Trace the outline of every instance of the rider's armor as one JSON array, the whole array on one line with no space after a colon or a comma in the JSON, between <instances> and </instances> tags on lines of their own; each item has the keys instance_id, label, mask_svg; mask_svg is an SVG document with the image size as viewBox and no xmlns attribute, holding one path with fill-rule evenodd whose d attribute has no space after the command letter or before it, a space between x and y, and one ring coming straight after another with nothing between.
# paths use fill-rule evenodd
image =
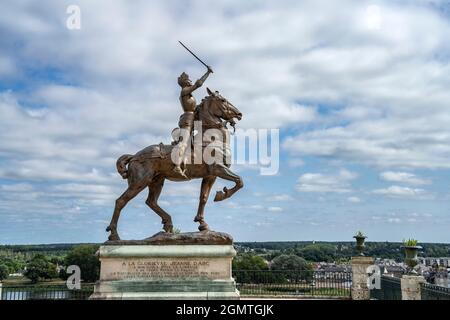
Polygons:
<instances>
[{"instance_id":1,"label":"rider's armor","mask_svg":"<svg viewBox=\"0 0 450 320\"><path fill-rule=\"evenodd\" d=\"M184 162L184 158L186 149L190 144L190 138L194 123L194 114L196 107L196 101L192 93L193 91L202 86L211 71L209 69L207 73L206 73L192 85L186 85L186 82L189 81L189 76L183 72L178 79L178 83L182 88L180 95L180 102L182 106L184 113L180 117L178 125L181 130L181 134L178 143L178 158L176 161L174 171L178 173L187 178L182 170L181 171L180 165Z\"/></svg>"}]
</instances>

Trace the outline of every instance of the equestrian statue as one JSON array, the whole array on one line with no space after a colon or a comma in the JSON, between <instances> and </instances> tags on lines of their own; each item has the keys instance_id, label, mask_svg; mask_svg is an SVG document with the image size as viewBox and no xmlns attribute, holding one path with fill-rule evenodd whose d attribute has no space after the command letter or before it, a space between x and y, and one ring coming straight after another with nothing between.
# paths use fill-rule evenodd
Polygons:
<instances>
[{"instance_id":1,"label":"equestrian statue","mask_svg":"<svg viewBox=\"0 0 450 320\"><path fill-rule=\"evenodd\" d=\"M180 43L187 50L207 68L207 72L199 79L193 83L184 71L178 78L178 83L181 87L180 100L183 112L179 120L178 127L172 133L174 140L171 145L158 144L149 146L133 155L125 154L119 157L116 164L118 172L128 183L128 187L125 191L116 201L113 215L110 223L106 230L110 232L109 241L120 240L117 227L121 211L126 205L131 200L147 187L148 195L146 203L153 211L161 217L164 231L168 233L173 233L173 225L171 217L164 209L159 206L158 201L166 179L171 181L180 182L188 181L192 179L202 179L198 209L194 221L199 223L198 230L203 231L210 230L204 218L204 211L212 186L218 177L235 183L231 189L224 187L222 191L217 191L213 201L221 201L230 197L244 186L242 178L230 170L230 140L227 125L235 126L235 119L241 120L242 114L238 109L217 91L212 91L207 87L207 95L198 106L192 92L201 87L213 70L184 45Z\"/></svg>"}]
</instances>

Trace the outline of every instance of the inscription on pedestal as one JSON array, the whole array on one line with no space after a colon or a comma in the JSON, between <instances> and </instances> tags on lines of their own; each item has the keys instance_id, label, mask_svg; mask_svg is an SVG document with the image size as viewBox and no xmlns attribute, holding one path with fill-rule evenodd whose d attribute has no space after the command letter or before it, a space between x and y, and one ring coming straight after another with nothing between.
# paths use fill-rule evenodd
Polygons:
<instances>
[{"instance_id":1,"label":"inscription on pedestal","mask_svg":"<svg viewBox=\"0 0 450 320\"><path fill-rule=\"evenodd\" d=\"M170 278L195 278L218 279L226 279L231 277L229 263L223 263L222 259L206 259L196 258L174 259L138 259L105 259L102 263L103 268L101 278L105 280L134 279L147 279Z\"/></svg>"},{"instance_id":2,"label":"inscription on pedestal","mask_svg":"<svg viewBox=\"0 0 450 320\"><path fill-rule=\"evenodd\" d=\"M213 299L239 299L239 293L236 288L236 283L232 277L231 268L232 260L236 253L232 245L109 245L100 247L98 254L101 263L100 278L97 282L91 299L192 299L196 300Z\"/></svg>"}]
</instances>

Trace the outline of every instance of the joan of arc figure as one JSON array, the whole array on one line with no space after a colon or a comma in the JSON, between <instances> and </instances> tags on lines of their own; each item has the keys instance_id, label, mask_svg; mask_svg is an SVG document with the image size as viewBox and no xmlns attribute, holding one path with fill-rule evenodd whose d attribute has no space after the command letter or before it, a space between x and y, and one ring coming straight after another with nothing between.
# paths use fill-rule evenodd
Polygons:
<instances>
[{"instance_id":1,"label":"joan of arc figure","mask_svg":"<svg viewBox=\"0 0 450 320\"><path fill-rule=\"evenodd\" d=\"M178 77L178 83L182 89L179 98L183 109L183 113L180 118L178 126L179 126L181 132L180 139L178 143L178 156L175 164L174 171L185 178L189 178L185 174L184 170L180 169L185 155L186 148L188 148L190 144L190 136L193 128L194 120L194 112L197 105L194 97L192 94L195 90L202 86L204 82L212 71L212 70L209 66L207 72L193 84L189 77L189 75L184 72Z\"/></svg>"}]
</instances>

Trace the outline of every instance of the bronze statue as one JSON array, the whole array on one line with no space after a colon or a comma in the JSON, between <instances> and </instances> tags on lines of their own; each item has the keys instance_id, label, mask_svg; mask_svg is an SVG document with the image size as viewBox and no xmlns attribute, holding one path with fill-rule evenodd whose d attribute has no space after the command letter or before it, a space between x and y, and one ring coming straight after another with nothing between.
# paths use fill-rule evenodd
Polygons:
<instances>
[{"instance_id":1,"label":"bronze statue","mask_svg":"<svg viewBox=\"0 0 450 320\"><path fill-rule=\"evenodd\" d=\"M147 187L149 192L146 204L161 217L164 230L168 233L173 233L173 226L171 216L159 206L157 202L166 179L179 182L194 179L202 178L201 189L198 209L194 221L199 223L198 229L202 231L210 229L204 219L204 209L212 187L217 177L234 182L235 186L230 189L224 188L216 193L214 201L221 201L230 197L244 186L241 178L230 170L230 164L227 157L223 156L224 161L216 161L212 163L204 159L203 155L205 150L215 154L226 155L229 151L229 139L226 124L230 123L234 128L234 119L241 120L243 114L217 91L213 92L207 88L207 95L197 107L192 92L202 85L212 70L206 63L208 71L194 85L190 81L188 75L184 73L178 78L178 82L182 88L180 98L184 113L179 120L179 126L184 132L181 138L170 145L161 144L148 146L134 155L124 154L117 161L117 170L122 177L128 180L128 188L116 201L113 215L109 226L105 231L110 231L109 240L121 240L117 231L117 225L120 213L127 203ZM200 142L195 142L195 138L191 140L194 119L201 124L201 137ZM201 152L201 159L195 158L198 154L190 152L190 161L184 162L187 147L194 149L199 148ZM221 141L216 141L216 137L207 134L209 130L216 130L219 134ZM174 162L172 158L173 152L177 155L178 161ZM205 64L188 49L182 45L200 61ZM184 164L184 171L180 166Z\"/></svg>"}]
</instances>

